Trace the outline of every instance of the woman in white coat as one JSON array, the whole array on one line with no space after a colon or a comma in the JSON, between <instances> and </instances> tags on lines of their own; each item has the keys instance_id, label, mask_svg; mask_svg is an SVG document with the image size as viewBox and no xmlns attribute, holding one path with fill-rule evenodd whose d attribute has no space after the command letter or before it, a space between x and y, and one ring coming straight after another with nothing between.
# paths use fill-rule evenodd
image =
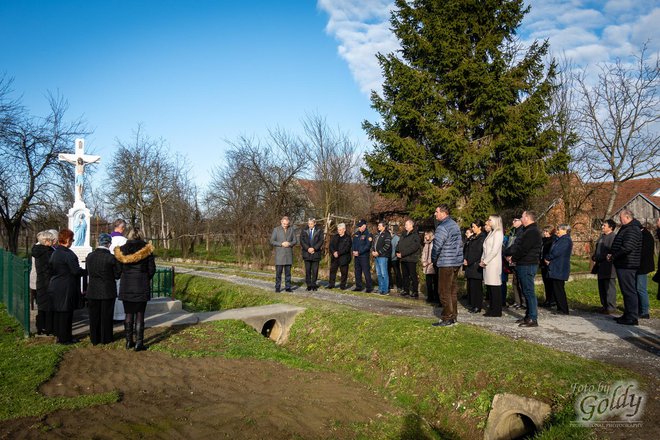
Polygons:
<instances>
[{"instance_id":1,"label":"woman in white coat","mask_svg":"<svg viewBox=\"0 0 660 440\"><path fill-rule=\"evenodd\" d=\"M490 301L489 309L483 316L496 317L502 317L502 311L501 279L502 273L502 254L503 232L502 221L500 216L492 215L488 219L485 225L486 230L488 234L483 244L483 253L480 265L483 269L483 273L484 283L489 291Z\"/></svg>"}]
</instances>

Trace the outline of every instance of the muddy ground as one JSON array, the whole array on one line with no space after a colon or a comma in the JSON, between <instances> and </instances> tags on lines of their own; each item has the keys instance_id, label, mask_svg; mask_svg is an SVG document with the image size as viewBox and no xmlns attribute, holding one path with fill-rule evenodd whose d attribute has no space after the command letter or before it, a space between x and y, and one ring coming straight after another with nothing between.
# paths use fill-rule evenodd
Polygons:
<instances>
[{"instance_id":1,"label":"muddy ground","mask_svg":"<svg viewBox=\"0 0 660 440\"><path fill-rule=\"evenodd\" d=\"M273 362L249 360L228 360L220 358L174 358L168 354L147 351L138 353L121 349L103 349L91 346L67 351L55 376L39 389L46 396L73 396L119 390L121 398L118 403L79 410L60 410L40 418L31 417L0 422L0 439L48 439L52 438L101 439L145 438L156 439L215 439L220 438L243 439L297 439L353 438L355 434L348 424L369 422L395 410L388 402L360 385L335 374L303 371L289 368Z\"/></svg>"}]
</instances>

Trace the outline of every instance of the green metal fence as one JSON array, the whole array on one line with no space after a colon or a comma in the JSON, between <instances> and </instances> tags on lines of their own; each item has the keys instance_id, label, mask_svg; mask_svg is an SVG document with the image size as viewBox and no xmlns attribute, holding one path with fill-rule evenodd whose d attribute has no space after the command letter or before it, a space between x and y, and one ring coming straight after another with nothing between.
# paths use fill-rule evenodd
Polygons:
<instances>
[{"instance_id":1,"label":"green metal fence","mask_svg":"<svg viewBox=\"0 0 660 440\"><path fill-rule=\"evenodd\" d=\"M30 303L29 280L30 264L29 260L18 257L7 251L0 249L0 299L5 305L9 314L16 318L23 327L25 336L29 336L30 328Z\"/></svg>"},{"instance_id":2,"label":"green metal fence","mask_svg":"<svg viewBox=\"0 0 660 440\"><path fill-rule=\"evenodd\" d=\"M174 266L170 267L158 267L151 283L152 295L153 298L168 297L174 298L175 274Z\"/></svg>"}]
</instances>

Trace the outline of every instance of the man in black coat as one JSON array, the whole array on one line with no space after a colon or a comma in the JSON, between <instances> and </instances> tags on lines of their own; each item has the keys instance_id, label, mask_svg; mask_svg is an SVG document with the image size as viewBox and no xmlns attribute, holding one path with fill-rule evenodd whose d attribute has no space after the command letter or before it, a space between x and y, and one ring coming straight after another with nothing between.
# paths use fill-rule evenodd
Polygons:
<instances>
[{"instance_id":1,"label":"man in black coat","mask_svg":"<svg viewBox=\"0 0 660 440\"><path fill-rule=\"evenodd\" d=\"M307 291L318 290L317 280L318 276L319 263L322 258L322 249L324 241L324 236L323 231L316 227L316 220L311 217L308 221L308 227L301 231L300 242L302 249L302 257L304 261L306 279Z\"/></svg>"},{"instance_id":2,"label":"man in black coat","mask_svg":"<svg viewBox=\"0 0 660 440\"><path fill-rule=\"evenodd\" d=\"M422 247L420 237L413 221L409 219L404 224L405 231L401 236L396 251L396 256L400 259L403 275L402 279L403 289L401 296L410 295L411 298L418 299L418 286L417 263L420 259Z\"/></svg>"},{"instance_id":3,"label":"man in black coat","mask_svg":"<svg viewBox=\"0 0 660 440\"><path fill-rule=\"evenodd\" d=\"M524 229L521 236L517 237L512 246L504 251L509 263L515 263L518 277L523 294L527 302L527 309L526 316L517 321L520 327L538 327L537 317L538 319L537 300L534 282L535 276L538 269L540 255L542 247L542 235L535 221L537 215L532 211L524 211L521 218Z\"/></svg>"},{"instance_id":4,"label":"man in black coat","mask_svg":"<svg viewBox=\"0 0 660 440\"><path fill-rule=\"evenodd\" d=\"M117 285L116 281L121 275L121 267L114 256L109 250L112 240L111 234L101 233L98 239L98 247L86 257L86 265L89 279L87 295L89 313L90 333L90 340L93 345L110 343L113 339L113 319L114 305L117 294Z\"/></svg>"},{"instance_id":5,"label":"man in black coat","mask_svg":"<svg viewBox=\"0 0 660 440\"><path fill-rule=\"evenodd\" d=\"M636 275L640 264L642 235L641 232L641 225L630 210L624 209L620 214L621 226L613 241L610 254L608 254L608 260L612 262L616 270L617 275L624 302L624 315L615 319L618 323L626 325L638 325L638 307L639 305L636 286Z\"/></svg>"},{"instance_id":6,"label":"man in black coat","mask_svg":"<svg viewBox=\"0 0 660 440\"><path fill-rule=\"evenodd\" d=\"M328 288L331 289L335 287L336 275L339 268L341 276L340 283L340 289L345 290L347 281L348 267L351 260L351 239L346 232L346 227L344 223L337 224L337 234L332 237L329 246L330 259L331 259Z\"/></svg>"}]
</instances>

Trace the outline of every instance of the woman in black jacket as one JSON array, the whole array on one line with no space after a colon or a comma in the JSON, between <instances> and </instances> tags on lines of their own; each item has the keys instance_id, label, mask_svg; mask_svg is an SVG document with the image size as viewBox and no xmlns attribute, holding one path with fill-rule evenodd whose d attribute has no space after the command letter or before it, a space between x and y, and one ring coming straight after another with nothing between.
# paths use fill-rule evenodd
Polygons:
<instances>
[{"instance_id":1,"label":"woman in black jacket","mask_svg":"<svg viewBox=\"0 0 660 440\"><path fill-rule=\"evenodd\" d=\"M127 243L114 249L115 256L121 264L121 275L119 289L119 298L123 303L126 316L124 324L126 339L126 349L135 347L135 351L147 350L144 344L144 315L146 308L146 304L151 298L151 280L156 272L155 259L153 255L153 246L145 242L139 230L135 228L129 233ZM134 325L136 338L133 343Z\"/></svg>"},{"instance_id":2,"label":"woman in black jacket","mask_svg":"<svg viewBox=\"0 0 660 440\"><path fill-rule=\"evenodd\" d=\"M409 296L415 299L419 298L418 289L418 284L417 263L420 259L422 247L421 241L417 230L412 220L407 220L404 225L404 231L397 245L396 254L400 261L402 272L402 279L403 291L400 296Z\"/></svg>"},{"instance_id":3,"label":"woman in black jacket","mask_svg":"<svg viewBox=\"0 0 660 440\"><path fill-rule=\"evenodd\" d=\"M464 256L464 260L465 276L467 280L467 287L469 298L470 307L469 311L472 313L480 313L483 307L483 267L480 266L483 252L483 245L486 235L483 230L485 223L481 220L476 220L472 223L471 228L473 235L467 247Z\"/></svg>"},{"instance_id":4,"label":"woman in black jacket","mask_svg":"<svg viewBox=\"0 0 660 440\"><path fill-rule=\"evenodd\" d=\"M54 332L57 338L57 342L61 344L72 344L79 341L72 338L72 326L73 312L79 304L81 291L80 286L80 278L84 271L80 266L78 258L74 252L70 250L74 235L72 230L64 229L59 232L58 237L59 246L54 251L49 261L49 269L51 276L47 290L51 303L53 314L53 322Z\"/></svg>"},{"instance_id":5,"label":"woman in black jacket","mask_svg":"<svg viewBox=\"0 0 660 440\"><path fill-rule=\"evenodd\" d=\"M112 241L110 234L103 233L98 236L98 247L86 257L86 266L89 280L87 292L90 332L90 340L93 345L110 343L113 339L113 316L115 300L117 294L116 281L121 276L121 268L115 257L110 253L109 248Z\"/></svg>"},{"instance_id":6,"label":"woman in black jacket","mask_svg":"<svg viewBox=\"0 0 660 440\"><path fill-rule=\"evenodd\" d=\"M545 302L540 306L550 308L556 305L556 300L553 291L553 283L548 274L548 265L546 262L547 258L550 253L551 248L557 237L555 229L552 225L548 225L543 228L542 237L542 249L540 259L540 264L542 279L544 285L545 295Z\"/></svg>"},{"instance_id":7,"label":"woman in black jacket","mask_svg":"<svg viewBox=\"0 0 660 440\"><path fill-rule=\"evenodd\" d=\"M351 260L351 252L352 244L351 237L346 232L346 227L344 223L337 224L337 234L333 236L330 242L329 249L331 263L330 268L328 289L333 289L335 286L337 270L339 269L341 274L340 283L340 289L345 290L347 281L348 267Z\"/></svg>"},{"instance_id":8,"label":"woman in black jacket","mask_svg":"<svg viewBox=\"0 0 660 440\"><path fill-rule=\"evenodd\" d=\"M55 238L48 231L44 231L37 234L38 243L32 247L31 254L34 260L36 275L36 300L37 308L36 323L37 335L45 334L50 336L53 332L53 315L50 298L48 294L48 288L50 280L50 276L49 261L54 251L53 244Z\"/></svg>"}]
</instances>

